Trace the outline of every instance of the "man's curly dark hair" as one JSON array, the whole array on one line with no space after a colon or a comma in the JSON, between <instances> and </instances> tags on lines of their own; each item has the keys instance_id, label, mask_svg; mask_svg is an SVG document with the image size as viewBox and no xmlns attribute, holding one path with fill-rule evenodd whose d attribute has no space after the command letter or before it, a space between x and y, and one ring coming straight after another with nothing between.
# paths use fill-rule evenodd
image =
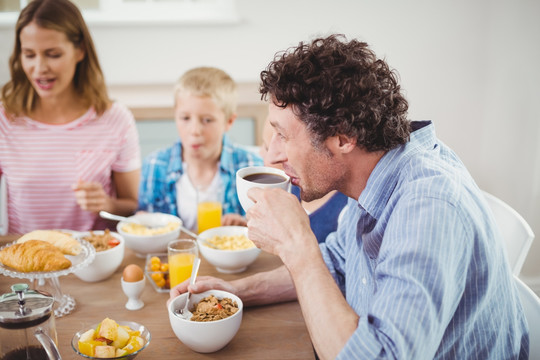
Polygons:
<instances>
[{"instance_id":1,"label":"man's curly dark hair","mask_svg":"<svg viewBox=\"0 0 540 360\"><path fill-rule=\"evenodd\" d=\"M308 130L314 135L313 143L316 147L329 137L341 134L356 138L357 145L368 151L387 151L407 141L410 133L410 123L407 119L408 102L401 93L397 75L384 60L378 59L365 42L353 40L347 42L344 35L337 34L324 38L318 38L308 43L300 42L298 46L276 54L275 58L261 74L260 94L263 100L269 98L278 106L284 108L290 105L295 114L306 124Z\"/></svg>"}]
</instances>

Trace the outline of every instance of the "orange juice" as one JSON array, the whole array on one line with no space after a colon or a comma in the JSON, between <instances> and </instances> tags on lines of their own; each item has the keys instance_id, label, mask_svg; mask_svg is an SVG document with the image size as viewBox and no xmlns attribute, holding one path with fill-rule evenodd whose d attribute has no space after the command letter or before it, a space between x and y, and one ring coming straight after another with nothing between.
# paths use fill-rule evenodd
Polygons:
<instances>
[{"instance_id":1,"label":"orange juice","mask_svg":"<svg viewBox=\"0 0 540 360\"><path fill-rule=\"evenodd\" d=\"M169 267L170 287L172 288L177 285L189 278L190 278L195 257L195 255L190 253L177 253L179 254L170 255L168 258L169 263Z\"/></svg>"},{"instance_id":2,"label":"orange juice","mask_svg":"<svg viewBox=\"0 0 540 360\"><path fill-rule=\"evenodd\" d=\"M208 229L221 226L221 222L222 206L220 202L200 202L198 205L197 214L198 228L198 232L200 233Z\"/></svg>"}]
</instances>

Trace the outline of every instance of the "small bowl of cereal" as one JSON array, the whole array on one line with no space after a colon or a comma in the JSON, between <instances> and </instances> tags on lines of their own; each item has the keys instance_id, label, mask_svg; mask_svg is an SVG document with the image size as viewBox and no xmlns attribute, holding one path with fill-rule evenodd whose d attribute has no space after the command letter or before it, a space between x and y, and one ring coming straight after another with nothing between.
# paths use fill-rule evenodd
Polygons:
<instances>
[{"instance_id":1,"label":"small bowl of cereal","mask_svg":"<svg viewBox=\"0 0 540 360\"><path fill-rule=\"evenodd\" d=\"M122 236L115 232L110 232L108 229L104 231L94 231L79 233L76 237L87 241L94 246L96 253L94 260L87 266L74 271L75 276L84 281L89 282L95 282L104 280L110 277L120 266L124 258L125 244L125 240Z\"/></svg>"},{"instance_id":2,"label":"small bowl of cereal","mask_svg":"<svg viewBox=\"0 0 540 360\"><path fill-rule=\"evenodd\" d=\"M246 270L248 266L256 260L261 250L255 246L253 242L247 238L248 228L243 226L222 226L206 230L201 233L198 240L199 250L203 257L209 262L216 267L217 270L222 273L238 273Z\"/></svg>"},{"instance_id":3,"label":"small bowl of cereal","mask_svg":"<svg viewBox=\"0 0 540 360\"><path fill-rule=\"evenodd\" d=\"M243 309L243 304L240 298L233 294L222 290L210 290L197 294L191 294L189 310L194 314L189 318L185 318L177 313L179 309L183 309L187 298L187 293L184 293L170 301L168 305L168 313L171 326L176 336L181 342L194 351L201 353L209 353L217 351L223 348L234 338L240 327L242 321Z\"/></svg>"},{"instance_id":4,"label":"small bowl of cereal","mask_svg":"<svg viewBox=\"0 0 540 360\"><path fill-rule=\"evenodd\" d=\"M160 213L139 213L128 218L134 222L120 221L117 225L117 232L124 237L126 241L126 247L131 249L135 252L137 256L145 258L148 253L158 253L167 252L167 245L169 241L177 239L181 230L182 220L178 217L170 214Z\"/></svg>"}]
</instances>

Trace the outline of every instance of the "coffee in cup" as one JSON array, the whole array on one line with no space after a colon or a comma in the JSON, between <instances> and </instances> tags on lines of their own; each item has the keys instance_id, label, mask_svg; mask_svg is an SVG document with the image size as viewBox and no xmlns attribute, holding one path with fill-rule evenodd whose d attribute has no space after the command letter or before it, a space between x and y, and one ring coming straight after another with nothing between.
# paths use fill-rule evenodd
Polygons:
<instances>
[{"instance_id":1,"label":"coffee in cup","mask_svg":"<svg viewBox=\"0 0 540 360\"><path fill-rule=\"evenodd\" d=\"M275 168L262 166L253 166L244 168L238 170L236 174L236 184L238 197L243 208L247 212L249 208L253 205L253 202L247 195L248 190L254 187L261 188L280 188L286 191L289 191L290 185L290 178L284 171Z\"/></svg>"}]
</instances>

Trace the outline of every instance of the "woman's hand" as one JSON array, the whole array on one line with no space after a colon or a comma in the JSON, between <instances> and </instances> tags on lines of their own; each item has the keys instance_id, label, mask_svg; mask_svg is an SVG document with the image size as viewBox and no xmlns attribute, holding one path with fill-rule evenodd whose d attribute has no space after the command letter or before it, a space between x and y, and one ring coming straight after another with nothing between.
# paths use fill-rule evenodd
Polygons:
<instances>
[{"instance_id":1,"label":"woman's hand","mask_svg":"<svg viewBox=\"0 0 540 360\"><path fill-rule=\"evenodd\" d=\"M138 186L140 178L140 169L128 172L112 172L113 185L116 193L116 197L112 197L107 194L101 183L97 182L92 182L80 180L72 186L77 203L83 209L95 213L103 210L115 214L123 216L130 216L136 211L138 203Z\"/></svg>"},{"instance_id":2,"label":"woman's hand","mask_svg":"<svg viewBox=\"0 0 540 360\"><path fill-rule=\"evenodd\" d=\"M96 213L102 210L111 212L111 199L105 192L101 183L95 182L87 182L80 180L71 188L75 191L74 192L77 203L81 208L81 209Z\"/></svg>"}]
</instances>

